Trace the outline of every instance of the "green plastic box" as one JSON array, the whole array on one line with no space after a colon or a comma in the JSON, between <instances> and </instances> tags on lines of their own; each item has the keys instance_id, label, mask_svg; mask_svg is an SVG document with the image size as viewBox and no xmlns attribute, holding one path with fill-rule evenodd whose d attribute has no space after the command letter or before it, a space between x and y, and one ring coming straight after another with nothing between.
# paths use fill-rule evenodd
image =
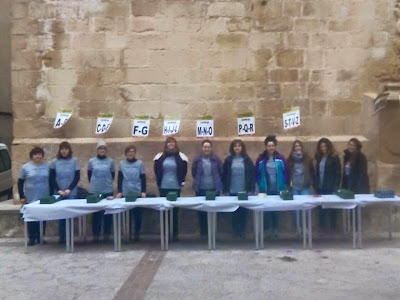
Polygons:
<instances>
[{"instance_id":1,"label":"green plastic box","mask_svg":"<svg viewBox=\"0 0 400 300\"><path fill-rule=\"evenodd\" d=\"M355 196L354 192L351 191L346 189L339 189L335 194L341 198L344 199L355 199Z\"/></svg>"},{"instance_id":2,"label":"green plastic box","mask_svg":"<svg viewBox=\"0 0 400 300\"><path fill-rule=\"evenodd\" d=\"M53 196L48 196L50 197L46 197L40 198L40 204L53 204L57 202L55 197Z\"/></svg>"},{"instance_id":3,"label":"green plastic box","mask_svg":"<svg viewBox=\"0 0 400 300\"><path fill-rule=\"evenodd\" d=\"M293 197L293 193L289 191L285 190L287 191L281 191L280 194L281 199L286 200L291 200L295 199Z\"/></svg>"},{"instance_id":4,"label":"green plastic box","mask_svg":"<svg viewBox=\"0 0 400 300\"><path fill-rule=\"evenodd\" d=\"M168 192L166 197L168 201L176 201L178 197L178 196L177 192Z\"/></svg>"},{"instance_id":5,"label":"green plastic box","mask_svg":"<svg viewBox=\"0 0 400 300\"><path fill-rule=\"evenodd\" d=\"M134 202L138 199L136 198L140 198L140 195L136 193L130 193L132 194L127 194L125 197L125 202Z\"/></svg>"},{"instance_id":6,"label":"green plastic box","mask_svg":"<svg viewBox=\"0 0 400 300\"><path fill-rule=\"evenodd\" d=\"M101 201L102 200L102 196L101 194L99 195L89 195L87 198L87 203L97 203Z\"/></svg>"},{"instance_id":7,"label":"green plastic box","mask_svg":"<svg viewBox=\"0 0 400 300\"><path fill-rule=\"evenodd\" d=\"M238 200L243 201L249 200L248 199L248 193L245 191L242 191L238 192Z\"/></svg>"},{"instance_id":8,"label":"green plastic box","mask_svg":"<svg viewBox=\"0 0 400 300\"><path fill-rule=\"evenodd\" d=\"M216 191L206 191L205 199L208 201L212 201L216 199Z\"/></svg>"}]
</instances>

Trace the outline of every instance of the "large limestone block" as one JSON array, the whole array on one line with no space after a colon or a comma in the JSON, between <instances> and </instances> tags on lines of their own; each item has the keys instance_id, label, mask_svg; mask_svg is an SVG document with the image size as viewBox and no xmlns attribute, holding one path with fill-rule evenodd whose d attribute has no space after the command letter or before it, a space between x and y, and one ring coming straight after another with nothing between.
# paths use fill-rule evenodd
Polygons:
<instances>
[{"instance_id":1,"label":"large limestone block","mask_svg":"<svg viewBox=\"0 0 400 300\"><path fill-rule=\"evenodd\" d=\"M277 65L280 67L295 68L302 67L304 64L304 52L301 50L285 50L277 54Z\"/></svg>"}]
</instances>

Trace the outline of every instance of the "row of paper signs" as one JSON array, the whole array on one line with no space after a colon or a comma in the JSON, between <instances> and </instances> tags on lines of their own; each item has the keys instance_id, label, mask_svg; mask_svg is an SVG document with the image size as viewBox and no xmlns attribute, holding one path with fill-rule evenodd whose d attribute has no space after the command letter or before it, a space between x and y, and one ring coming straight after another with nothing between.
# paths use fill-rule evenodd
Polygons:
<instances>
[{"instance_id":1,"label":"row of paper signs","mask_svg":"<svg viewBox=\"0 0 400 300\"><path fill-rule=\"evenodd\" d=\"M250 135L255 134L255 117L251 114L246 114L244 115L239 115L237 119L237 125L238 135ZM210 115L206 117L203 117L196 121L196 137L214 137L214 121ZM134 119L133 118L132 132L132 136L141 137L145 137L149 135L150 127L150 117L139 117ZM293 107L283 113L283 127L285 130L300 126L300 111L299 107ZM175 134L179 132L181 122L179 118L164 118L163 129L163 135L166 136ZM95 130L95 134L102 134L106 132L110 129L113 119L113 115L98 115L97 122ZM69 120L72 115L72 111L63 111L58 112L54 123L54 128L60 128Z\"/></svg>"}]
</instances>

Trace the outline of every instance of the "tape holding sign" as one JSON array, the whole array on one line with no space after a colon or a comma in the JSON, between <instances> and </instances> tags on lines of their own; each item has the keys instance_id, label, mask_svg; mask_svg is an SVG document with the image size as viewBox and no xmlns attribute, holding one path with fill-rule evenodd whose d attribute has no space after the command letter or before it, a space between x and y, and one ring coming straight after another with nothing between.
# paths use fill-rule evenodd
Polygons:
<instances>
[{"instance_id":1,"label":"tape holding sign","mask_svg":"<svg viewBox=\"0 0 400 300\"><path fill-rule=\"evenodd\" d=\"M294 107L284 113L283 114L283 127L285 130L288 129L294 128L300 126L300 108L297 106L298 107Z\"/></svg>"},{"instance_id":2,"label":"tape holding sign","mask_svg":"<svg viewBox=\"0 0 400 300\"><path fill-rule=\"evenodd\" d=\"M133 122L132 132L132 136L143 137L145 137L149 136L150 123L150 119L134 119Z\"/></svg>"},{"instance_id":3,"label":"tape holding sign","mask_svg":"<svg viewBox=\"0 0 400 300\"><path fill-rule=\"evenodd\" d=\"M199 137L213 137L214 135L214 125L213 120L197 120L196 123L196 136Z\"/></svg>"},{"instance_id":4,"label":"tape holding sign","mask_svg":"<svg viewBox=\"0 0 400 300\"><path fill-rule=\"evenodd\" d=\"M57 112L56 118L54 124L54 128L56 129L60 128L69 120L72 115L72 111L60 111L62 112Z\"/></svg>"},{"instance_id":5,"label":"tape holding sign","mask_svg":"<svg viewBox=\"0 0 400 300\"><path fill-rule=\"evenodd\" d=\"M96 134L102 134L108 131L111 126L113 119L112 115L99 115L99 117L97 119L97 123L95 131Z\"/></svg>"},{"instance_id":6,"label":"tape holding sign","mask_svg":"<svg viewBox=\"0 0 400 300\"><path fill-rule=\"evenodd\" d=\"M250 116L248 117L238 117L237 121L238 127L238 135L251 135L255 134L255 120L254 116Z\"/></svg>"},{"instance_id":7,"label":"tape holding sign","mask_svg":"<svg viewBox=\"0 0 400 300\"><path fill-rule=\"evenodd\" d=\"M166 136L175 134L179 132L180 124L180 120L164 120L163 131L163 136Z\"/></svg>"}]
</instances>

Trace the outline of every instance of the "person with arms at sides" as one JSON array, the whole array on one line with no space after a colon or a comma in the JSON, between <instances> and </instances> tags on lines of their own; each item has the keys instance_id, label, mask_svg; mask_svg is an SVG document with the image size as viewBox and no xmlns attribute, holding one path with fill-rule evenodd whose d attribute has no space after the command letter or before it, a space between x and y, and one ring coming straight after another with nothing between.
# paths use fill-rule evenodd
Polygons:
<instances>
[{"instance_id":1,"label":"person with arms at sides","mask_svg":"<svg viewBox=\"0 0 400 300\"><path fill-rule=\"evenodd\" d=\"M119 166L118 177L118 193L115 198L120 198L130 194L135 194L142 198L146 198L146 178L145 169L144 165L142 161L136 158L136 153L137 151L135 145L130 145L125 148L125 153L126 159L121 161ZM140 237L141 224L142 214L141 208L137 207L129 211L131 218L134 217L135 226L135 230L134 237L135 241L139 241Z\"/></svg>"},{"instance_id":2,"label":"person with arms at sides","mask_svg":"<svg viewBox=\"0 0 400 300\"><path fill-rule=\"evenodd\" d=\"M90 184L89 193L92 194L100 194L104 197L113 196L113 183L115 175L115 167L114 160L108 157L107 154L108 149L105 140L99 140L97 144L97 155L89 160L88 167L88 179ZM93 214L92 230L95 243L99 241L103 219L104 221L104 240L108 241L111 232L112 220L112 214L104 215L104 211L100 211Z\"/></svg>"},{"instance_id":3,"label":"person with arms at sides","mask_svg":"<svg viewBox=\"0 0 400 300\"><path fill-rule=\"evenodd\" d=\"M20 198L22 205L28 204L39 200L44 197L48 197L52 195L53 187L49 176L50 170L48 164L43 161L44 157L44 152L42 148L38 147L34 147L29 153L30 161L24 164L19 175L18 184L18 189ZM27 222L29 238L28 246L32 246L36 243L40 243L40 225L38 221L34 222ZM45 233L46 222L44 222L44 231Z\"/></svg>"},{"instance_id":4,"label":"person with arms at sides","mask_svg":"<svg viewBox=\"0 0 400 300\"><path fill-rule=\"evenodd\" d=\"M188 157L180 151L176 139L172 137L168 137L165 142L163 152L158 153L154 158L154 171L156 176L157 184L159 189L160 197L166 197L169 192L176 192L180 198L181 188L185 183L185 178L187 173ZM173 220L169 220L173 222L173 242L178 240L179 227L178 229L179 209L177 208L173 208Z\"/></svg>"},{"instance_id":5,"label":"person with arms at sides","mask_svg":"<svg viewBox=\"0 0 400 300\"><path fill-rule=\"evenodd\" d=\"M289 169L286 161L283 155L280 154L276 149L278 142L275 136L270 135L265 138L264 144L265 148L264 152L260 154L256 162L256 177L259 193L265 193L269 195L279 195L279 192L286 189L290 179ZM277 212L265 212L264 214L266 222L264 223L269 230L272 237L278 237L279 213Z\"/></svg>"},{"instance_id":6,"label":"person with arms at sides","mask_svg":"<svg viewBox=\"0 0 400 300\"><path fill-rule=\"evenodd\" d=\"M71 155L73 154L71 146L67 141L63 141L65 142L60 143L58 152L56 157L50 165L50 178L56 194L60 195L64 199L77 199L77 185L80 179L80 169L79 164L77 159ZM63 220L59 220L59 233L60 243L65 243L66 232L65 231L65 219L61 219Z\"/></svg>"},{"instance_id":7,"label":"person with arms at sides","mask_svg":"<svg viewBox=\"0 0 400 300\"><path fill-rule=\"evenodd\" d=\"M202 141L201 154L197 156L193 162L192 166L193 188L197 196L205 196L207 191L216 191L217 196L221 194L222 188L222 163L220 159L213 153L212 148L212 142L206 139ZM199 211L198 214L199 224L201 237L204 238L207 236L207 213Z\"/></svg>"},{"instance_id":8,"label":"person with arms at sides","mask_svg":"<svg viewBox=\"0 0 400 300\"><path fill-rule=\"evenodd\" d=\"M344 168L343 173L342 188L347 189L352 191L356 194L369 194L370 192L368 172L368 165L367 160L365 155L361 152L362 146L361 142L355 138L351 138L348 143L346 151L344 149Z\"/></svg>"},{"instance_id":9,"label":"person with arms at sides","mask_svg":"<svg viewBox=\"0 0 400 300\"><path fill-rule=\"evenodd\" d=\"M316 173L314 183L314 188L317 193L321 195L330 195L337 191L340 185L341 173L341 165L340 160L331 141L326 138L321 138L317 143L315 155L316 163ZM319 210L319 222L320 224L319 228L321 232L330 233L336 229L337 221L337 210L319 209Z\"/></svg>"},{"instance_id":10,"label":"person with arms at sides","mask_svg":"<svg viewBox=\"0 0 400 300\"><path fill-rule=\"evenodd\" d=\"M251 159L247 154L246 148L244 142L238 139L232 141L229 150L229 155L225 160L223 164L223 173L222 177L223 183L223 193L235 196L240 192L244 191L251 195L255 193L255 172L254 165ZM233 237L238 237L245 240L245 234L247 219L247 210L240 206L232 215L232 233Z\"/></svg>"}]
</instances>

